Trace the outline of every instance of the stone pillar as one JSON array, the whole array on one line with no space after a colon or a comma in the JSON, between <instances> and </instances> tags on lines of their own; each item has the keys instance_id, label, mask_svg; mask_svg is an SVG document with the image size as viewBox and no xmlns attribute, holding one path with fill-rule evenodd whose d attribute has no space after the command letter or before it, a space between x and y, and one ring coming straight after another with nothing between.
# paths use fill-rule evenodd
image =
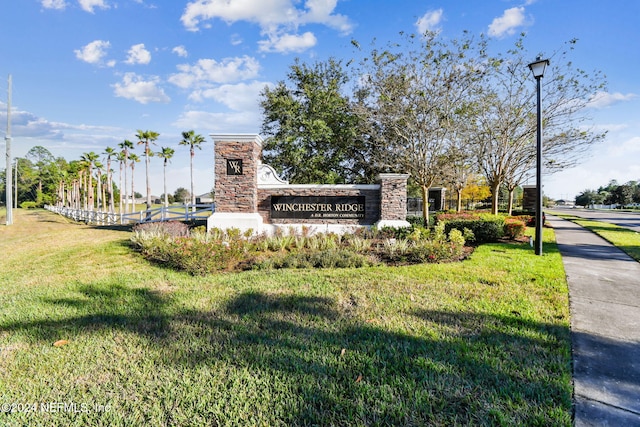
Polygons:
<instances>
[{"instance_id":1,"label":"stone pillar","mask_svg":"<svg viewBox=\"0 0 640 427\"><path fill-rule=\"evenodd\" d=\"M215 159L215 213L208 219L207 228L238 228L242 230L252 229L259 233L262 225L262 218L258 212L258 169L263 141L259 135L247 134L212 134L211 136L214 141Z\"/></svg>"},{"instance_id":2,"label":"stone pillar","mask_svg":"<svg viewBox=\"0 0 640 427\"><path fill-rule=\"evenodd\" d=\"M378 179L380 183L380 220L375 224L378 228L387 226L394 227L409 227L410 223L406 222L407 210L406 193L408 174L379 174Z\"/></svg>"},{"instance_id":3,"label":"stone pillar","mask_svg":"<svg viewBox=\"0 0 640 427\"><path fill-rule=\"evenodd\" d=\"M524 211L535 213L536 211L537 193L537 189L536 185L523 185L523 199L522 206Z\"/></svg>"}]
</instances>

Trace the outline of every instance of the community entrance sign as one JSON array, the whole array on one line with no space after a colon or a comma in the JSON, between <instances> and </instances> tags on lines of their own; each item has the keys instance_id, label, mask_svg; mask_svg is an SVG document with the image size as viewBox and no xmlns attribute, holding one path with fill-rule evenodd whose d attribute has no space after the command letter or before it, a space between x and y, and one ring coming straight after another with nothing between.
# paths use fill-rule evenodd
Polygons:
<instances>
[{"instance_id":1,"label":"community entrance sign","mask_svg":"<svg viewBox=\"0 0 640 427\"><path fill-rule=\"evenodd\" d=\"M257 135L237 134L211 135L214 141L215 151L215 213L208 219L207 228L238 228L242 230L251 229L256 233L273 233L280 229L307 227L314 231L329 231L341 233L358 227L383 226L406 227L410 225L406 220L406 190L407 174L379 174L378 184L303 185L290 184L280 178L272 167L261 163L262 139Z\"/></svg>"}]
</instances>

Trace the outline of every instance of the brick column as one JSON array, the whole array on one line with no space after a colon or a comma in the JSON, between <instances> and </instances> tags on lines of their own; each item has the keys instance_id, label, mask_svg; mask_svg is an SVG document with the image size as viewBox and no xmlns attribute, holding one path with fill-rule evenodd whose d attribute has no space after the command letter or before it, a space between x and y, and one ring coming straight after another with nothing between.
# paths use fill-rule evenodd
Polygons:
<instances>
[{"instance_id":1,"label":"brick column","mask_svg":"<svg viewBox=\"0 0 640 427\"><path fill-rule=\"evenodd\" d=\"M262 139L257 135L213 135L215 151L215 184L216 212L235 212L246 213L257 212L257 172L262 146Z\"/></svg>"},{"instance_id":2,"label":"brick column","mask_svg":"<svg viewBox=\"0 0 640 427\"><path fill-rule=\"evenodd\" d=\"M380 219L376 224L377 227L391 226L394 227L407 227L411 225L406 221L407 210L406 194L408 174L381 174L377 177L380 183Z\"/></svg>"}]
</instances>

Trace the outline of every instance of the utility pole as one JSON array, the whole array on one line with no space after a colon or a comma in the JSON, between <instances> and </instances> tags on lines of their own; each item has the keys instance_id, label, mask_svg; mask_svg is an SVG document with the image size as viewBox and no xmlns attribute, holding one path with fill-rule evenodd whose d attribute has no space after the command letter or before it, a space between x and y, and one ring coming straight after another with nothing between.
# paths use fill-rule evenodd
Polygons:
<instances>
[{"instance_id":1,"label":"utility pole","mask_svg":"<svg viewBox=\"0 0 640 427\"><path fill-rule=\"evenodd\" d=\"M12 176L11 141L11 106L12 78L10 74L8 77L8 90L7 113L7 130L5 139L6 143L6 183L5 187L6 193L6 225L10 225L13 223L12 206L13 205L12 200L13 191Z\"/></svg>"},{"instance_id":2,"label":"utility pole","mask_svg":"<svg viewBox=\"0 0 640 427\"><path fill-rule=\"evenodd\" d=\"M16 158L15 161L14 185L15 189L14 196L14 208L17 209L18 199L18 158Z\"/></svg>"}]
</instances>

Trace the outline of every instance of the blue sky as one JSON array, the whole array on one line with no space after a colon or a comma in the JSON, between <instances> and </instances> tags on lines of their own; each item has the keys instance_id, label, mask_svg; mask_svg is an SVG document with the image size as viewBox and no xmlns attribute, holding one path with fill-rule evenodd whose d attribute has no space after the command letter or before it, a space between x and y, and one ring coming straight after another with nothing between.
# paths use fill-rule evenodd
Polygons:
<instances>
[{"instance_id":1,"label":"blue sky","mask_svg":"<svg viewBox=\"0 0 640 427\"><path fill-rule=\"evenodd\" d=\"M32 146L42 145L56 155L73 161L85 152L102 153L107 146L115 147L125 139L135 140L136 129L159 131L158 147L169 146L177 149L170 168L168 191L189 186L189 149L177 146L182 131L193 129L208 139L195 158L196 194L207 192L213 187L213 145L210 133L259 133L261 122L258 94L265 86L284 79L296 56L305 62L353 56L352 38L367 46L375 38L381 43L398 38L399 31L416 32L428 29L440 31L443 37L459 38L463 30L490 35L496 49L507 50L524 31L529 52L551 53L573 37L579 40L572 58L577 67L590 71L599 69L607 76L608 86L587 111L597 129L608 130L607 140L592 150L591 155L576 167L544 178L545 194L555 198L570 198L586 188L596 188L615 178L619 183L640 179L640 81L638 77L640 30L640 2L633 0L527 0L459 0L455 1L383 0L18 0L3 3L0 19L0 135L4 137L7 98L6 77L13 75L12 154L23 157ZM161 160L152 158L152 194L163 193ZM136 168L136 189L144 194L144 165Z\"/></svg>"}]
</instances>

